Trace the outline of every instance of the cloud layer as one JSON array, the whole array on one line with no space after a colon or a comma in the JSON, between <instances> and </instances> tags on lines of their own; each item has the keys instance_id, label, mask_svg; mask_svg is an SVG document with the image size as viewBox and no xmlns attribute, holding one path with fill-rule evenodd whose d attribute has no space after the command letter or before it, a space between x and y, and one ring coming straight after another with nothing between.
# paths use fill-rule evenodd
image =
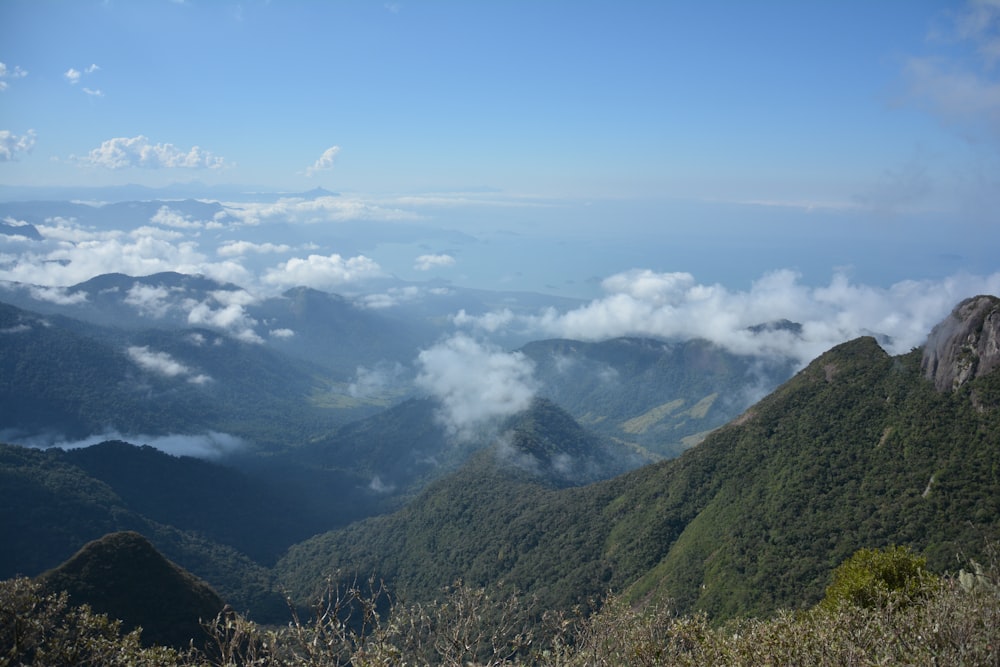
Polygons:
<instances>
[{"instance_id":1,"label":"cloud layer","mask_svg":"<svg viewBox=\"0 0 1000 667\"><path fill-rule=\"evenodd\" d=\"M528 407L538 388L533 375L533 362L519 352L510 353L488 344L479 342L464 334L458 334L418 354L417 385L429 393L441 403L439 416L451 435L461 440L466 440L474 436L479 428L499 418L517 413Z\"/></svg>"},{"instance_id":2,"label":"cloud layer","mask_svg":"<svg viewBox=\"0 0 1000 667\"><path fill-rule=\"evenodd\" d=\"M836 274L827 286L812 287L801 284L797 273L786 270L772 272L755 281L748 291L733 291L722 286L701 284L689 273L659 273L648 270L634 270L610 276L602 284L607 295L566 313L550 309L536 315L516 315L508 311L474 317L462 312L454 319L457 325L492 331L514 329L538 335L585 340L598 340L627 335L707 339L737 353L790 357L803 365L836 344L864 335L877 335L888 351L899 354L922 344L931 328L945 317L960 300L981 293L1000 294L1000 272L987 276L957 275L941 281L905 281L883 288L851 283L845 274ZM787 320L801 324L801 334L777 327L759 327Z\"/></svg>"}]
</instances>

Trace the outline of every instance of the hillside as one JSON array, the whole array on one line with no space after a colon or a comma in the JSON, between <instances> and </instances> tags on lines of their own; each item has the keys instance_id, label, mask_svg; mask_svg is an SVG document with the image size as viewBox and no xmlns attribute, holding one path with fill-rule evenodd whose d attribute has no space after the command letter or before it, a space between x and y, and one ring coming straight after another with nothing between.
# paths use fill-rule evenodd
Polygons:
<instances>
[{"instance_id":1,"label":"hillside","mask_svg":"<svg viewBox=\"0 0 1000 667\"><path fill-rule=\"evenodd\" d=\"M68 560L40 577L43 587L53 592L68 591L72 605L89 604L95 611L123 621L125 632L141 626L143 642L185 649L191 641L201 646L207 637L201 625L201 620L210 621L222 610L224 603L210 587L165 558L140 534L133 532L117 532L88 543Z\"/></svg>"},{"instance_id":2,"label":"hillside","mask_svg":"<svg viewBox=\"0 0 1000 667\"><path fill-rule=\"evenodd\" d=\"M0 418L0 430L8 440L28 439L71 440L112 432L150 435L195 434L213 431L244 437L266 448L286 446L331 429L360 414L349 410L332 410L318 404L316 395L323 392L328 381L318 369L258 345L248 343L202 328L133 330L88 324L60 316L45 316L0 303L0 400L6 408Z\"/></svg>"},{"instance_id":3,"label":"hillside","mask_svg":"<svg viewBox=\"0 0 1000 667\"><path fill-rule=\"evenodd\" d=\"M136 531L150 540L167 558L207 581L229 602L241 610L251 610L256 618L281 619L286 609L281 597L274 592L268 569L225 541L267 554L284 547L272 539L288 533L288 528L276 527L283 521L295 530L300 517L252 483L239 488L239 474L195 459L177 459L162 468L162 457L173 458L149 448L133 448L131 455L119 456L125 443L109 443L87 451L37 450L0 444L0 532L7 537L0 552L0 577L34 576L59 565L87 543L115 531ZM244 502L252 513L225 511ZM190 497L176 492L201 484ZM240 544L254 534L261 537L257 544ZM172 490L170 502L158 503ZM173 474L156 477L173 467ZM81 465L93 469L90 474Z\"/></svg>"},{"instance_id":4,"label":"hillside","mask_svg":"<svg viewBox=\"0 0 1000 667\"><path fill-rule=\"evenodd\" d=\"M502 581L539 597L543 607L562 608L612 590L626 590L631 599L670 598L679 611L705 610L716 618L770 613L779 608L816 603L834 566L860 547L906 544L926 555L933 569L948 569L958 554L975 555L987 539L1000 539L1000 373L989 372L946 392L938 391L921 372L922 350L891 358L870 338L861 338L831 349L765 399L681 457L582 488L559 490L513 474L479 456L451 477L439 480L400 512L317 537L295 547L278 563L278 576L299 595L309 595L311 583L337 571L382 573L411 599L431 599L457 575L474 584Z\"/></svg>"}]
</instances>

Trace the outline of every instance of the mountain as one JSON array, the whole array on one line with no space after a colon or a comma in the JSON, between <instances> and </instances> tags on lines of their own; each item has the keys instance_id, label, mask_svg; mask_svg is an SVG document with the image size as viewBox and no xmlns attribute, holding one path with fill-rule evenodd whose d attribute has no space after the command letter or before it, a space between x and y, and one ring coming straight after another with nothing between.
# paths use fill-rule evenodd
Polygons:
<instances>
[{"instance_id":1,"label":"mountain","mask_svg":"<svg viewBox=\"0 0 1000 667\"><path fill-rule=\"evenodd\" d=\"M21 221L15 221L8 218L6 219L0 219L0 235L4 235L14 237L23 237L32 240L41 240L42 237L35 226L29 223Z\"/></svg>"},{"instance_id":2,"label":"mountain","mask_svg":"<svg viewBox=\"0 0 1000 667\"><path fill-rule=\"evenodd\" d=\"M238 609L249 610L256 618L282 620L286 611L282 596L273 591L270 572L231 544L255 551L262 560L275 549L283 549L280 539L299 539L319 527L308 525L308 517L316 513L296 505L292 494L283 503L257 481L243 478L235 471L194 459L175 459L153 450L114 442L87 451L39 450L0 444L0 531L5 537L4 548L0 550L0 579L20 574L34 576L58 565L87 543L113 531L136 531L147 537L161 553L208 582Z\"/></svg>"},{"instance_id":3,"label":"mountain","mask_svg":"<svg viewBox=\"0 0 1000 667\"><path fill-rule=\"evenodd\" d=\"M206 636L200 622L214 619L224 606L222 599L209 586L161 555L146 538L136 532L117 532L88 543L63 564L39 576L44 588L53 592L68 591L72 605L88 604L95 611L123 621L125 632L141 626L143 643L186 649L192 641L197 645L203 644Z\"/></svg>"},{"instance_id":4,"label":"mountain","mask_svg":"<svg viewBox=\"0 0 1000 667\"><path fill-rule=\"evenodd\" d=\"M296 494L273 486L265 479L249 476L239 470L188 456L172 456L149 446L136 446L120 441L109 441L92 446L65 451L60 458L108 486L130 510L159 523L202 535L215 542L230 546L264 564L268 564L281 554L287 546L333 524L340 524L338 507L330 504L323 513L316 507L302 504Z\"/></svg>"},{"instance_id":5,"label":"mountain","mask_svg":"<svg viewBox=\"0 0 1000 667\"><path fill-rule=\"evenodd\" d=\"M264 449L298 443L375 409L363 402L332 406L320 399L329 389L329 377L318 368L265 347L201 328L130 330L95 325L63 317L28 312L0 302L0 400L7 408L0 418L0 432L7 441L43 435L48 441L57 442L116 432L149 435L222 433L241 437Z\"/></svg>"},{"instance_id":6,"label":"mountain","mask_svg":"<svg viewBox=\"0 0 1000 667\"><path fill-rule=\"evenodd\" d=\"M376 571L412 601L432 599L458 576L474 586L504 582L538 598L541 608L569 608L611 590L624 591L631 600L668 599L678 612L703 611L719 619L816 603L821 597L833 568L859 548L902 544L923 553L934 570L952 568L957 554L979 558L987 540L1000 540L1000 373L992 370L947 391L938 390L921 369L934 349L891 357L872 338L864 337L841 345L820 356L781 387L676 459L647 466L603 482L563 490L499 464L485 451L449 477L438 480L400 511L313 538L291 548L276 568L279 578L297 595L307 598L326 574ZM980 336L990 341L994 328L988 328ZM955 310L964 319L967 303Z\"/></svg>"},{"instance_id":7,"label":"mountain","mask_svg":"<svg viewBox=\"0 0 1000 667\"><path fill-rule=\"evenodd\" d=\"M964 301L956 307L950 315L932 330L925 345L925 353L921 363L925 376L932 381L939 390L944 391L959 387L971 379L986 375L1000 366L1000 310L996 297L981 295Z\"/></svg>"},{"instance_id":8,"label":"mountain","mask_svg":"<svg viewBox=\"0 0 1000 667\"><path fill-rule=\"evenodd\" d=\"M608 437L636 444L661 456L672 457L703 439L707 433L730 420L791 376L795 368L790 360L736 355L704 340L670 341L635 338L618 338L600 342L584 342L560 339L531 342L520 351L535 362L535 376L542 385L539 393L562 406L584 425Z\"/></svg>"},{"instance_id":9,"label":"mountain","mask_svg":"<svg viewBox=\"0 0 1000 667\"><path fill-rule=\"evenodd\" d=\"M528 578L564 592L573 587L558 578L567 578L584 590L594 570L578 563L576 549L588 541L582 533L563 534L566 498L590 498L591 480L606 478L635 464L621 446L586 432L569 415L547 400L536 400L528 411L511 418L489 446L476 450L456 471L433 482L397 512L359 522L341 530L320 535L290 548L275 568L281 582L303 602L318 593L326 577L338 572L346 578L374 573L390 582L402 597L412 600L432 599L443 587L459 579L476 586L494 583L505 573L514 576L506 581L520 585ZM519 556L534 552L541 534L568 539L573 545L546 563L533 561L524 573L517 568ZM569 592L557 602L570 602Z\"/></svg>"}]
</instances>

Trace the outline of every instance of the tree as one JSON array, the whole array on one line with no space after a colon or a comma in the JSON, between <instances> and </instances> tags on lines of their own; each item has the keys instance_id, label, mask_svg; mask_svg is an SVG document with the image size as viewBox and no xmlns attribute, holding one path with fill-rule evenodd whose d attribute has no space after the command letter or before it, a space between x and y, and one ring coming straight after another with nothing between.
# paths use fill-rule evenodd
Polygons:
<instances>
[{"instance_id":1,"label":"tree","mask_svg":"<svg viewBox=\"0 0 1000 667\"><path fill-rule=\"evenodd\" d=\"M819 605L823 608L833 610L845 604L865 608L876 608L890 606L907 606L926 597L936 589L940 579L926 569L926 559L916 554L904 546L891 546L884 549L863 548L857 551L834 570L832 583L827 587L825 596Z\"/></svg>"}]
</instances>

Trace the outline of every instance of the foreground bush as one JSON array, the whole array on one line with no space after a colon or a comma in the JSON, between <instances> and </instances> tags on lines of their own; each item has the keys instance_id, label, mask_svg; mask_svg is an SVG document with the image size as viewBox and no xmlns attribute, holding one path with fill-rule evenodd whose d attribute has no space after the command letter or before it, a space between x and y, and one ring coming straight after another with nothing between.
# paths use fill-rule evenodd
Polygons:
<instances>
[{"instance_id":1,"label":"foreground bush","mask_svg":"<svg viewBox=\"0 0 1000 667\"><path fill-rule=\"evenodd\" d=\"M879 604L822 604L808 611L781 613L770 619L750 619L715 627L703 616L676 616L663 606L636 609L617 596L608 596L598 612L587 617L539 611L531 601L512 593L501 595L459 584L448 590L439 602L419 605L393 604L391 614L378 613L390 603L386 590L375 584L328 591L306 619L295 616L287 627L266 629L229 610L205 626L210 638L208 650L180 652L160 648L142 649L137 631L122 636L116 623L82 608L67 607L65 596L43 596L30 580L18 579L0 583L0 664L195 665L202 667L352 665L356 667L400 665L549 665L563 667L641 665L1000 665L1000 571L995 565L941 578L917 596L885 596Z\"/></svg>"}]
</instances>

